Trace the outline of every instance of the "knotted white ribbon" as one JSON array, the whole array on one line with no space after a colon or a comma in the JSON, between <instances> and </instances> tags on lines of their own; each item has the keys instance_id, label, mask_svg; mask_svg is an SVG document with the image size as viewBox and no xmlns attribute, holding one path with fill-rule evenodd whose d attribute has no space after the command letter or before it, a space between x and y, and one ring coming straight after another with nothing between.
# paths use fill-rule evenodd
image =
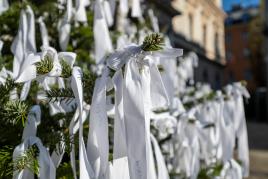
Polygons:
<instances>
[{"instance_id":1,"label":"knotted white ribbon","mask_svg":"<svg viewBox=\"0 0 268 179\"><path fill-rule=\"evenodd\" d=\"M39 106L35 104L31 109L28 115L26 125L23 132L22 143L16 147L13 153L13 160L15 160L19 157L30 147L34 145L36 145L39 151L38 155L39 173L39 178L42 179L55 179L56 177L56 171L53 163L46 148L43 145L39 138L36 137L37 126L40 124L41 120L41 111ZM14 171L13 175L13 179L32 179L34 178L34 174L27 169L23 169L22 171Z\"/></svg>"},{"instance_id":2,"label":"knotted white ribbon","mask_svg":"<svg viewBox=\"0 0 268 179\"><path fill-rule=\"evenodd\" d=\"M54 165L49 155L49 153L47 150L43 145L40 139L36 137L31 136L25 139L24 139L23 143L22 143L16 147L13 153L13 160L15 160L19 157L30 147L34 145L36 145L38 149L38 156L39 172L39 176L37 176L41 179L55 179L56 177L56 173ZM32 179L35 177L34 176L29 170L25 169L21 171L15 171L13 174L13 179Z\"/></svg>"},{"instance_id":3,"label":"knotted white ribbon","mask_svg":"<svg viewBox=\"0 0 268 179\"><path fill-rule=\"evenodd\" d=\"M132 45L121 51L118 51L111 55L107 60L108 67L117 71L121 69L125 64L125 71L123 87L123 105L126 135L127 149L127 153L129 165L129 170L130 178L151 178L153 172L151 172L154 167L152 161L152 154L150 142L150 121L151 109L164 106L168 104L168 98L163 85L159 71L153 62L155 56L159 55L167 57L172 56L177 56L181 55L182 51L177 49L170 49L158 52L144 52L138 46Z\"/></svg>"}]
</instances>

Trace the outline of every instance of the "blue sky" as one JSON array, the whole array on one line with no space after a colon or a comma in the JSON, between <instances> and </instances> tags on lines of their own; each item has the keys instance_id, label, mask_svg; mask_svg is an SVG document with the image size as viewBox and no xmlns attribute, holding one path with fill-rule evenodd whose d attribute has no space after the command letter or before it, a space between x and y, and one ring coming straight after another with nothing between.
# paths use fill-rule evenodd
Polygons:
<instances>
[{"instance_id":1,"label":"blue sky","mask_svg":"<svg viewBox=\"0 0 268 179\"><path fill-rule=\"evenodd\" d=\"M233 4L242 4L243 6L256 5L259 3L259 0L222 0L223 6L225 11L231 10L229 9L231 8Z\"/></svg>"}]
</instances>

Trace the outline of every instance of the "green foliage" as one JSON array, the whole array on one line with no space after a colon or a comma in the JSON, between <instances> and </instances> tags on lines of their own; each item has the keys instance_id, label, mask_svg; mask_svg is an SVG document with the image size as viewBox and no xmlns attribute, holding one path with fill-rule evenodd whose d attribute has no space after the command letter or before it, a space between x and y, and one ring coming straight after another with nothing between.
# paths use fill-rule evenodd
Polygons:
<instances>
[{"instance_id":1,"label":"green foliage","mask_svg":"<svg viewBox=\"0 0 268 179\"><path fill-rule=\"evenodd\" d=\"M63 100L67 100L65 101L69 102L75 98L73 93L72 89L68 88L52 88L51 90L47 90L46 93L46 95L49 101L53 102L58 101L62 102Z\"/></svg>"},{"instance_id":2,"label":"green foliage","mask_svg":"<svg viewBox=\"0 0 268 179\"><path fill-rule=\"evenodd\" d=\"M71 165L71 164L66 162L61 164L60 164L59 168L57 170L57 178L60 179L73 179L73 175Z\"/></svg>"},{"instance_id":3,"label":"green foliage","mask_svg":"<svg viewBox=\"0 0 268 179\"><path fill-rule=\"evenodd\" d=\"M69 78L72 74L72 69L70 65L63 59L61 59L60 62L62 69L61 77L65 78Z\"/></svg>"},{"instance_id":4,"label":"green foliage","mask_svg":"<svg viewBox=\"0 0 268 179\"><path fill-rule=\"evenodd\" d=\"M13 79L9 78L7 78L5 84L0 84L0 96L1 96L0 100L1 104L2 104L8 100L9 99L10 91L14 89L17 85L14 81Z\"/></svg>"},{"instance_id":5,"label":"green foliage","mask_svg":"<svg viewBox=\"0 0 268 179\"><path fill-rule=\"evenodd\" d=\"M84 100L87 104L91 104L92 97L94 89L95 82L97 77L97 75L90 71L86 69L85 71L84 69L83 76L83 80L82 78L83 86L84 96Z\"/></svg>"},{"instance_id":6,"label":"green foliage","mask_svg":"<svg viewBox=\"0 0 268 179\"><path fill-rule=\"evenodd\" d=\"M38 74L43 75L49 73L53 68L53 61L47 54L41 61L36 63L36 67L37 71Z\"/></svg>"},{"instance_id":7,"label":"green foliage","mask_svg":"<svg viewBox=\"0 0 268 179\"><path fill-rule=\"evenodd\" d=\"M4 147L0 149L0 178L6 178L4 177L11 178L12 178L12 170L13 170L12 166L11 162L12 164L12 158L13 148L10 146L4 146Z\"/></svg>"},{"instance_id":8,"label":"green foliage","mask_svg":"<svg viewBox=\"0 0 268 179\"><path fill-rule=\"evenodd\" d=\"M157 33L152 33L154 34L151 34L145 37L145 38L141 47L143 49L141 50L148 51L155 51L162 50L164 45L164 39L161 35Z\"/></svg>"},{"instance_id":9,"label":"green foliage","mask_svg":"<svg viewBox=\"0 0 268 179\"><path fill-rule=\"evenodd\" d=\"M199 172L198 177L198 179L213 179L218 176L220 176L220 174L223 168L223 164L219 163L217 164L216 164L210 167L202 168L201 169Z\"/></svg>"},{"instance_id":10,"label":"green foliage","mask_svg":"<svg viewBox=\"0 0 268 179\"><path fill-rule=\"evenodd\" d=\"M38 175L39 171L39 166L37 158L38 152L38 150L36 146L34 145L29 148L20 156L13 161L13 170L15 171L19 171L19 172L26 168L33 172L34 174Z\"/></svg>"},{"instance_id":11,"label":"green foliage","mask_svg":"<svg viewBox=\"0 0 268 179\"><path fill-rule=\"evenodd\" d=\"M0 108L0 117L1 117L3 121L13 124L13 125L19 123L20 121L23 127L24 125L24 123L27 117L28 107L28 106L25 102L16 100L14 101L9 101L1 107Z\"/></svg>"}]
</instances>

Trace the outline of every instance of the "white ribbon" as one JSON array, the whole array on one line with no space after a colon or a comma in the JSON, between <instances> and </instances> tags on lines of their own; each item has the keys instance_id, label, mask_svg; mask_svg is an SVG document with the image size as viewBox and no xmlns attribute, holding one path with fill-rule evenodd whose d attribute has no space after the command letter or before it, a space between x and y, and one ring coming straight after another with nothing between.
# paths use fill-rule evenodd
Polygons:
<instances>
[{"instance_id":1,"label":"white ribbon","mask_svg":"<svg viewBox=\"0 0 268 179\"><path fill-rule=\"evenodd\" d=\"M165 163L164 156L163 156L160 148L155 137L152 135L151 134L151 138L155 153L156 158L157 170L158 171L157 174L157 178L160 179L169 179L169 174Z\"/></svg>"},{"instance_id":2,"label":"white ribbon","mask_svg":"<svg viewBox=\"0 0 268 179\"><path fill-rule=\"evenodd\" d=\"M87 21L87 16L86 7L90 4L89 0L76 0L76 10L75 17L76 21L82 22L86 23Z\"/></svg>"},{"instance_id":3,"label":"white ribbon","mask_svg":"<svg viewBox=\"0 0 268 179\"><path fill-rule=\"evenodd\" d=\"M1 0L0 3L0 15L7 10L8 10L9 6L8 0Z\"/></svg>"},{"instance_id":4,"label":"white ribbon","mask_svg":"<svg viewBox=\"0 0 268 179\"><path fill-rule=\"evenodd\" d=\"M97 65L107 54L107 53L111 53L113 50L112 42L110 37L108 27L106 22L105 19L103 8L100 2L100 0L98 0L95 2L94 13L94 25L93 29L94 33L95 51L95 57Z\"/></svg>"},{"instance_id":5,"label":"white ribbon","mask_svg":"<svg viewBox=\"0 0 268 179\"><path fill-rule=\"evenodd\" d=\"M56 177L56 173L54 165L51 159L47 150L43 145L39 138L35 137L36 136L37 126L40 124L41 120L41 111L39 106L37 105L36 105L31 108L27 118L27 122L23 132L23 138L22 136L23 143L22 143L16 147L13 153L13 160L15 160L23 154L30 146L35 145L38 147L39 151L38 157L39 171L39 178L42 179L55 179ZM31 173L28 169L24 169L21 171L14 171L13 175L13 179L29 179L34 178L34 176L32 172Z\"/></svg>"},{"instance_id":6,"label":"white ribbon","mask_svg":"<svg viewBox=\"0 0 268 179\"><path fill-rule=\"evenodd\" d=\"M11 50L14 55L13 68L13 72L14 78L18 77L18 76L21 72L21 67L29 53L33 53L36 51L35 38L35 24L34 15L32 10L30 6L27 6L27 9L21 11L19 29L17 35L12 43Z\"/></svg>"},{"instance_id":7,"label":"white ribbon","mask_svg":"<svg viewBox=\"0 0 268 179\"><path fill-rule=\"evenodd\" d=\"M55 179L56 177L56 173L54 165L49 155L49 153L45 147L43 145L40 139L36 137L31 136L24 139L23 143L22 143L16 147L13 153L13 161L17 159L19 157L30 147L34 145L36 145L39 151L38 156L39 172L39 176L37 176L41 179ZM13 179L32 179L35 177L34 176L29 170L25 169L21 171L15 171L13 174Z\"/></svg>"},{"instance_id":8,"label":"white ribbon","mask_svg":"<svg viewBox=\"0 0 268 179\"><path fill-rule=\"evenodd\" d=\"M71 28L71 24L70 26L72 15L72 0L67 0L67 8L64 17L59 21L58 26L59 38L59 42L61 50L65 51L67 48L69 41L70 34Z\"/></svg>"},{"instance_id":9,"label":"white ribbon","mask_svg":"<svg viewBox=\"0 0 268 179\"><path fill-rule=\"evenodd\" d=\"M132 17L136 17L137 18L142 17L141 6L140 8L141 4L140 6L140 0L132 0L132 4L131 15Z\"/></svg>"},{"instance_id":10,"label":"white ribbon","mask_svg":"<svg viewBox=\"0 0 268 179\"><path fill-rule=\"evenodd\" d=\"M38 20L39 25L40 29L42 42L42 46L44 46L48 47L49 45L49 38L47 29L45 24L43 20L43 17L39 17Z\"/></svg>"},{"instance_id":11,"label":"white ribbon","mask_svg":"<svg viewBox=\"0 0 268 179\"><path fill-rule=\"evenodd\" d=\"M73 92L75 96L76 101L78 105L79 115L79 160L80 170L79 168L80 174L80 179L89 178L89 179L94 177L94 172L88 160L83 137L83 123L82 119L83 111L83 97L82 78L82 72L80 68L78 67L74 67L73 69L72 76L71 85Z\"/></svg>"},{"instance_id":12,"label":"white ribbon","mask_svg":"<svg viewBox=\"0 0 268 179\"><path fill-rule=\"evenodd\" d=\"M88 137L87 147L87 151L88 159L91 164L94 168L95 176L97 178L107 178L107 172L109 168L108 158L109 152L108 129L108 121L106 109L106 86L108 74L109 70L105 67L102 77L96 81L92 101L90 112L90 125Z\"/></svg>"},{"instance_id":13,"label":"white ribbon","mask_svg":"<svg viewBox=\"0 0 268 179\"><path fill-rule=\"evenodd\" d=\"M155 17L154 13L152 9L149 9L148 12L152 26L154 32L159 33L159 29L158 20L156 16Z\"/></svg>"}]
</instances>

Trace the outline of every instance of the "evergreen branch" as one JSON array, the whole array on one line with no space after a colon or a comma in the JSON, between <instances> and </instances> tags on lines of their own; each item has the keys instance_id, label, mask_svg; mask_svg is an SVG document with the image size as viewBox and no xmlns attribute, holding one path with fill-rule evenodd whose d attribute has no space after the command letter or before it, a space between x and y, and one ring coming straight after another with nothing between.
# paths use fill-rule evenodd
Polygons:
<instances>
[{"instance_id":1,"label":"evergreen branch","mask_svg":"<svg viewBox=\"0 0 268 179\"><path fill-rule=\"evenodd\" d=\"M25 102L16 100L14 101L9 101L1 107L0 108L0 116L3 120L3 121L7 122L7 121L15 125L16 124L20 121L24 127L24 123L27 117L28 107L28 106Z\"/></svg>"},{"instance_id":2,"label":"evergreen branch","mask_svg":"<svg viewBox=\"0 0 268 179\"><path fill-rule=\"evenodd\" d=\"M157 33L152 33L154 34L151 34L145 37L145 38L142 45L141 46L142 50L147 51L155 51L162 50L164 45L164 39L161 35Z\"/></svg>"},{"instance_id":3,"label":"evergreen branch","mask_svg":"<svg viewBox=\"0 0 268 179\"><path fill-rule=\"evenodd\" d=\"M2 103L8 100L9 96L11 90L14 89L17 85L14 81L13 79L9 78L7 78L5 84L0 84L0 97L1 95L0 102Z\"/></svg>"},{"instance_id":4,"label":"evergreen branch","mask_svg":"<svg viewBox=\"0 0 268 179\"><path fill-rule=\"evenodd\" d=\"M66 163L68 162L65 162L61 164L60 165L57 169L57 178L63 179L72 178L73 178L72 168L70 162ZM76 162L77 164L77 161Z\"/></svg>"},{"instance_id":5,"label":"evergreen branch","mask_svg":"<svg viewBox=\"0 0 268 179\"><path fill-rule=\"evenodd\" d=\"M83 73L83 80L82 78L84 93L84 99L86 103L90 104L92 99L93 92L95 83L97 77L96 74L95 74L88 70L84 70Z\"/></svg>"},{"instance_id":6,"label":"evergreen branch","mask_svg":"<svg viewBox=\"0 0 268 179\"><path fill-rule=\"evenodd\" d=\"M46 93L47 98L48 98L50 103L50 101L54 102L58 101L62 102L63 100L67 100L67 102L70 101L75 98L73 93L72 89L66 88L59 88L61 89L56 88L51 88L53 89L45 91Z\"/></svg>"},{"instance_id":7,"label":"evergreen branch","mask_svg":"<svg viewBox=\"0 0 268 179\"><path fill-rule=\"evenodd\" d=\"M36 63L36 67L37 71L38 74L43 75L49 73L53 68L53 62L51 58L51 56L50 58L47 54L42 61L41 59L41 61Z\"/></svg>"},{"instance_id":8,"label":"evergreen branch","mask_svg":"<svg viewBox=\"0 0 268 179\"><path fill-rule=\"evenodd\" d=\"M19 172L26 168L33 172L34 174L38 175L39 171L39 167L38 160L37 161L38 150L36 146L34 145L28 149L20 156L13 161L13 170L15 171L19 171Z\"/></svg>"},{"instance_id":9,"label":"evergreen branch","mask_svg":"<svg viewBox=\"0 0 268 179\"><path fill-rule=\"evenodd\" d=\"M72 69L70 65L63 59L61 59L60 62L62 69L61 77L65 78L69 78L72 74Z\"/></svg>"},{"instance_id":10,"label":"evergreen branch","mask_svg":"<svg viewBox=\"0 0 268 179\"><path fill-rule=\"evenodd\" d=\"M12 155L13 151L12 147L8 146L4 146L4 147L0 149L0 178L11 178L12 176L12 164L11 166L12 160Z\"/></svg>"}]
</instances>

